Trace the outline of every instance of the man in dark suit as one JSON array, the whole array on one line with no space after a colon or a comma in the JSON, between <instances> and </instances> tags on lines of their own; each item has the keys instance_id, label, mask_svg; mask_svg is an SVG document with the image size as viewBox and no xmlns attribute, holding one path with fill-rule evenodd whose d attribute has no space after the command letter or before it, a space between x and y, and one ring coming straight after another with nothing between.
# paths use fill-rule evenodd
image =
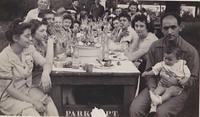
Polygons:
<instances>
[{"instance_id":1,"label":"man in dark suit","mask_svg":"<svg viewBox=\"0 0 200 117\"><path fill-rule=\"evenodd\" d=\"M93 5L92 6L90 12L90 13L93 17L96 21L97 20L103 16L104 12L104 7L100 4L100 0L95 0L95 4Z\"/></svg>"}]
</instances>

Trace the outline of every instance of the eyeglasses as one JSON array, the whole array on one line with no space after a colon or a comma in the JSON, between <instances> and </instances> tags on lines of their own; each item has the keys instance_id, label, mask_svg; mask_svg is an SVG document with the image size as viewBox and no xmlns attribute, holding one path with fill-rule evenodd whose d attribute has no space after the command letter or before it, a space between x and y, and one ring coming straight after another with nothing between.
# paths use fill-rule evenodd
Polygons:
<instances>
[{"instance_id":1,"label":"eyeglasses","mask_svg":"<svg viewBox=\"0 0 200 117\"><path fill-rule=\"evenodd\" d=\"M164 26L163 29L165 30L169 30L171 28L173 30L177 28L177 26L176 25L173 25L169 26Z\"/></svg>"}]
</instances>

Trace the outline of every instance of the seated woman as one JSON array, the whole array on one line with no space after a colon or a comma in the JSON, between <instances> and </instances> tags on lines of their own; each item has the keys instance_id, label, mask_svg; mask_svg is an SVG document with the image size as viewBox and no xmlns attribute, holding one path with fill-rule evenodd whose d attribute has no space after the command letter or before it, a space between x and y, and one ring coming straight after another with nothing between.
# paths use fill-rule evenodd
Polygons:
<instances>
[{"instance_id":1,"label":"seated woman","mask_svg":"<svg viewBox=\"0 0 200 117\"><path fill-rule=\"evenodd\" d=\"M33 44L36 50L44 57L46 57L47 47L47 42L49 41L53 41L50 39L48 41L47 31L47 22L45 21L39 21L34 19L30 21L31 27L31 32ZM34 66L32 71L32 75L33 81L32 80L33 85L41 88L40 86L42 71L43 67L36 63L34 63Z\"/></svg>"},{"instance_id":2,"label":"seated woman","mask_svg":"<svg viewBox=\"0 0 200 117\"><path fill-rule=\"evenodd\" d=\"M112 21L112 25L111 23L112 29L111 36L111 40L109 42L111 51L112 50L121 50L120 42L120 38L118 38L121 30L122 29L119 17L115 17Z\"/></svg>"},{"instance_id":3,"label":"seated woman","mask_svg":"<svg viewBox=\"0 0 200 117\"><path fill-rule=\"evenodd\" d=\"M120 42L120 40L116 38L119 36L119 33L121 29L121 24L119 18L120 17L115 17L112 21L112 28L113 26L112 34L113 38L112 36L114 42Z\"/></svg>"},{"instance_id":4,"label":"seated woman","mask_svg":"<svg viewBox=\"0 0 200 117\"><path fill-rule=\"evenodd\" d=\"M71 29L73 25L73 18L69 15L65 15L64 17L63 15L62 26L63 31L64 29L65 46L65 52L70 55L71 51L71 49L70 51L72 44L73 46L73 41L74 41L72 37L73 34L71 33L73 33ZM68 86L64 86L63 91L64 92L63 95L63 104L67 104L74 105L75 103L75 99L73 93L73 88Z\"/></svg>"},{"instance_id":5,"label":"seated woman","mask_svg":"<svg viewBox=\"0 0 200 117\"><path fill-rule=\"evenodd\" d=\"M132 22L132 27L134 27L137 34L138 34L139 38L138 44L136 48L134 47L130 47L125 53L125 54L129 59L130 60L134 62L135 62L135 63L137 67L139 66L139 70L144 70L145 66L140 66L138 65L143 61L140 61L145 59L145 55L148 51L151 45L154 41L158 40L158 38L153 33L149 32L150 26L145 15L141 14L137 14L139 15L136 15ZM134 48L136 49L131 49Z\"/></svg>"},{"instance_id":6,"label":"seated woman","mask_svg":"<svg viewBox=\"0 0 200 117\"><path fill-rule=\"evenodd\" d=\"M47 30L47 23L43 21L43 22L36 20L32 20L31 22L32 26L31 31L33 39L33 43L37 51L41 53L40 54L44 57L46 56L47 48L47 43L48 45L47 41L50 39L48 39ZM33 64L35 65L33 69L33 82L34 86L38 86L39 85L42 68L42 67L37 64ZM67 94L66 96L68 100L69 105L70 104L74 104L75 103L74 98L72 92L72 88L68 87L67 87L65 92L67 93L63 94L63 95ZM64 99L63 97L64 103L66 103L65 97Z\"/></svg>"},{"instance_id":7,"label":"seated woman","mask_svg":"<svg viewBox=\"0 0 200 117\"><path fill-rule=\"evenodd\" d=\"M40 52L40 54L44 57L46 56L47 46L48 37L47 32L47 25L48 25L46 21L31 20L30 22L31 24L31 34L33 39L32 40L35 47L38 52Z\"/></svg>"},{"instance_id":8,"label":"seated woman","mask_svg":"<svg viewBox=\"0 0 200 117\"><path fill-rule=\"evenodd\" d=\"M132 44L132 47L136 47L136 46L138 43L139 38L137 34L133 28L131 26L131 17L125 12L123 13L121 13L119 17L119 18L121 25L121 29L120 29L116 38L117 39L113 39L116 40L115 43L111 43L113 42L111 40L110 47L113 47L109 49L114 50L125 52L123 51L127 50Z\"/></svg>"},{"instance_id":9,"label":"seated woman","mask_svg":"<svg viewBox=\"0 0 200 117\"><path fill-rule=\"evenodd\" d=\"M67 45L65 46L68 46L74 43L72 42L74 41L72 37L73 33L72 29L73 25L73 21L74 22L71 16L69 15L65 15L64 17L63 15L62 27L64 31L63 34L64 32L65 37L63 38L67 38L65 40Z\"/></svg>"},{"instance_id":10,"label":"seated woman","mask_svg":"<svg viewBox=\"0 0 200 117\"><path fill-rule=\"evenodd\" d=\"M58 116L58 112L52 100L48 95L43 93L40 89L37 88L32 85L32 76L33 62L43 66L43 71L41 79L41 84L44 91L48 90L51 86L51 82L49 74L50 74L51 70L53 54L53 43L49 44L46 59L37 52L35 48L32 44L31 29L31 25L24 23L19 19L14 20L6 33L6 36L10 43L0 54L0 77L10 79L0 82L0 94L1 92L0 108L1 112L7 115L37 116L43 115L50 116ZM54 40L52 38L48 40Z\"/></svg>"},{"instance_id":11,"label":"seated woman","mask_svg":"<svg viewBox=\"0 0 200 117\"><path fill-rule=\"evenodd\" d=\"M134 45L128 49L129 50L125 52L125 54L129 59L129 60L133 61L138 68L140 72L143 72L145 70L146 62L146 58L145 56L149 49L151 45L154 41L158 40L158 38L153 33L149 32L150 28L150 25L147 20L146 16L142 14L139 14L135 16L132 22L132 26L136 29L135 30L139 37L139 39L137 47L132 47L136 45ZM140 81L140 90L144 88L145 81L146 80L142 79ZM132 49L133 48L135 49Z\"/></svg>"}]
</instances>

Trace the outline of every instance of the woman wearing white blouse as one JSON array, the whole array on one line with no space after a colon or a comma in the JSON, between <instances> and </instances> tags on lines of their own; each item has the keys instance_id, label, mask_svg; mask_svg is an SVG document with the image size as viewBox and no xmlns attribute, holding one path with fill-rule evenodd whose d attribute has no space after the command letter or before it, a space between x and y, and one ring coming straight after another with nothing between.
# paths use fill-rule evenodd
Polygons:
<instances>
[{"instance_id":1,"label":"woman wearing white blouse","mask_svg":"<svg viewBox=\"0 0 200 117\"><path fill-rule=\"evenodd\" d=\"M51 86L51 80L49 75L51 71L52 62L53 54L53 38L50 39L48 47L47 55L47 59L41 56L36 50L32 44L32 39L31 34L30 25L22 22L22 20L17 19L10 25L9 29L6 33L7 39L11 42L0 54L0 77L9 80L2 80L0 83L0 92L1 96L0 103L0 109L4 114L9 115L35 116L45 115L48 116L58 116L57 110L52 100L48 95L43 93L44 92L37 88L32 85L32 76L33 62L35 62L43 67L43 71L41 79L41 83L44 91L48 90Z\"/></svg>"},{"instance_id":2,"label":"woman wearing white blouse","mask_svg":"<svg viewBox=\"0 0 200 117\"><path fill-rule=\"evenodd\" d=\"M136 15L132 22L132 26L136 29L135 30L139 37L139 41L138 42L137 47L130 47L128 52L127 50L125 54L131 61L137 62L136 61L138 62L141 58L143 58L148 51L151 45L154 41L158 40L158 39L155 34L154 34L150 32L148 32L150 27L150 26L145 15L141 14L137 14L139 15ZM133 48L135 49L132 49Z\"/></svg>"}]
</instances>

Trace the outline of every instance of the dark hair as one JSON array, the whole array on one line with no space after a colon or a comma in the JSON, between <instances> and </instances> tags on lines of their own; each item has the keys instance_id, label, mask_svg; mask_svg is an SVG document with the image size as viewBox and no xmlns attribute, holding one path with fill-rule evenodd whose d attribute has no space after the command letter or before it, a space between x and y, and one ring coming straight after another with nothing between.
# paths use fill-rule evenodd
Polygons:
<instances>
[{"instance_id":1,"label":"dark hair","mask_svg":"<svg viewBox=\"0 0 200 117\"><path fill-rule=\"evenodd\" d=\"M83 18L84 20L87 16L88 17L87 11L83 10L81 11L80 12L80 22Z\"/></svg>"},{"instance_id":2,"label":"dark hair","mask_svg":"<svg viewBox=\"0 0 200 117\"><path fill-rule=\"evenodd\" d=\"M111 24L113 30L114 28L114 24L112 23L116 20L119 20L119 17L114 17Z\"/></svg>"},{"instance_id":3,"label":"dark hair","mask_svg":"<svg viewBox=\"0 0 200 117\"><path fill-rule=\"evenodd\" d=\"M178 13L166 12L168 13L164 13L161 17L160 21L161 23L161 27L162 25L163 19L168 16L172 16L177 19L178 26L179 25L180 25L182 20L180 16L181 15L176 14Z\"/></svg>"},{"instance_id":4,"label":"dark hair","mask_svg":"<svg viewBox=\"0 0 200 117\"><path fill-rule=\"evenodd\" d=\"M129 10L129 7L133 5L137 7L137 10L136 11L140 10L138 8L138 3L133 1L132 0L129 4L128 8Z\"/></svg>"},{"instance_id":5,"label":"dark hair","mask_svg":"<svg viewBox=\"0 0 200 117\"><path fill-rule=\"evenodd\" d=\"M41 10L43 11L39 12L38 17L43 19L46 14L54 14L55 16L55 14L51 9L47 9L45 10Z\"/></svg>"},{"instance_id":6,"label":"dark hair","mask_svg":"<svg viewBox=\"0 0 200 117\"><path fill-rule=\"evenodd\" d=\"M30 27L32 26L28 23L23 22L23 20L18 18L16 19L12 22L11 23L8 28L8 29L5 33L5 35L8 41L10 41L10 43L11 43L15 42L13 40L13 36L15 35L19 35L23 34L24 30L32 28Z\"/></svg>"},{"instance_id":7,"label":"dark hair","mask_svg":"<svg viewBox=\"0 0 200 117\"><path fill-rule=\"evenodd\" d=\"M121 10L123 9L119 7L115 7L114 10L115 11L117 9L121 9Z\"/></svg>"},{"instance_id":8,"label":"dark hair","mask_svg":"<svg viewBox=\"0 0 200 117\"><path fill-rule=\"evenodd\" d=\"M124 17L128 19L128 21L131 21L131 19L130 15L126 12L122 12L119 16L119 18Z\"/></svg>"},{"instance_id":9,"label":"dark hair","mask_svg":"<svg viewBox=\"0 0 200 117\"><path fill-rule=\"evenodd\" d=\"M147 12L145 8L143 6L140 11L141 11L141 13Z\"/></svg>"},{"instance_id":10,"label":"dark hair","mask_svg":"<svg viewBox=\"0 0 200 117\"><path fill-rule=\"evenodd\" d=\"M107 21L111 21L109 20L113 21L114 17L108 16L107 19Z\"/></svg>"},{"instance_id":11,"label":"dark hair","mask_svg":"<svg viewBox=\"0 0 200 117\"><path fill-rule=\"evenodd\" d=\"M135 16L131 23L132 23L132 27L134 28L135 27L135 23L138 21L144 22L146 26L148 32L152 31L150 29L151 27L149 22L148 24L147 17L143 14L137 14L139 15L135 15Z\"/></svg>"},{"instance_id":12,"label":"dark hair","mask_svg":"<svg viewBox=\"0 0 200 117\"><path fill-rule=\"evenodd\" d=\"M71 20L71 24L70 28L74 27L73 26L74 21L72 17L69 15L64 15L63 18L63 20L67 19Z\"/></svg>"},{"instance_id":13,"label":"dark hair","mask_svg":"<svg viewBox=\"0 0 200 117\"><path fill-rule=\"evenodd\" d=\"M63 18L63 20L67 19L71 20L72 24L73 22L73 18L69 15L64 15Z\"/></svg>"},{"instance_id":14,"label":"dark hair","mask_svg":"<svg viewBox=\"0 0 200 117\"><path fill-rule=\"evenodd\" d=\"M181 49L176 46L168 46L164 51L164 53L169 54L175 54L177 59L180 59L182 57L182 53Z\"/></svg>"},{"instance_id":15,"label":"dark hair","mask_svg":"<svg viewBox=\"0 0 200 117\"><path fill-rule=\"evenodd\" d=\"M80 27L81 24L82 23L76 20L72 23L75 24L75 23L79 24Z\"/></svg>"},{"instance_id":16,"label":"dark hair","mask_svg":"<svg viewBox=\"0 0 200 117\"><path fill-rule=\"evenodd\" d=\"M72 2L79 1L77 0L72 0Z\"/></svg>"},{"instance_id":17,"label":"dark hair","mask_svg":"<svg viewBox=\"0 0 200 117\"><path fill-rule=\"evenodd\" d=\"M45 21L41 21L34 19L30 21L31 27L31 34L34 35L37 29L42 25L47 25L49 24Z\"/></svg>"},{"instance_id":18,"label":"dark hair","mask_svg":"<svg viewBox=\"0 0 200 117\"><path fill-rule=\"evenodd\" d=\"M119 20L119 17L114 17L112 21Z\"/></svg>"},{"instance_id":19,"label":"dark hair","mask_svg":"<svg viewBox=\"0 0 200 117\"><path fill-rule=\"evenodd\" d=\"M88 19L91 19L94 23L95 20L93 16L94 15L89 14L88 17Z\"/></svg>"}]
</instances>

